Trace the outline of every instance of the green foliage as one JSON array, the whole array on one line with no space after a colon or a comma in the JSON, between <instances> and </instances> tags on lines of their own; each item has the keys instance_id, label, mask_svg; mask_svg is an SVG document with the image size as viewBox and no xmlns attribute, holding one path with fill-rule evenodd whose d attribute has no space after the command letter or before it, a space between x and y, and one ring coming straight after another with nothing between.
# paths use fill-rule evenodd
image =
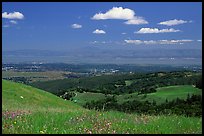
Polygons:
<instances>
[{"instance_id":1,"label":"green foliage","mask_svg":"<svg viewBox=\"0 0 204 136\"><path fill-rule=\"evenodd\" d=\"M202 76L200 76L200 77L196 82L196 84L195 84L197 88L202 89L202 83L203 85L202 80Z\"/></svg>"},{"instance_id":2,"label":"green foliage","mask_svg":"<svg viewBox=\"0 0 204 136\"><path fill-rule=\"evenodd\" d=\"M201 74L201 73L192 72L180 71L179 72L175 71L176 72L164 72L136 74L124 74L104 75L92 77L83 77L75 79L66 79L50 81L40 82L35 82L30 85L50 92L59 96L58 93L61 90L68 91L66 90L74 89L76 90L80 88L81 90L78 90L81 92L82 90L87 92L94 92L98 93L99 92L105 94L130 94L136 92L139 94L152 93L157 91L156 88L161 87L177 85L194 85L199 82L198 81Z\"/></svg>"},{"instance_id":3,"label":"green foliage","mask_svg":"<svg viewBox=\"0 0 204 136\"><path fill-rule=\"evenodd\" d=\"M192 95L192 96L185 100L177 98L178 99L169 102L163 103L159 105L156 104L156 101L153 101L152 103L148 101L141 101L135 100L131 101L127 101L121 104L118 104L116 99L114 98L116 97L109 97L104 100L97 101L93 101L84 105L85 108L99 110L103 110L101 111L108 110L116 110L128 113L134 113L155 115L166 114L173 114L189 116L195 116L202 117L202 99L201 95Z\"/></svg>"}]
</instances>

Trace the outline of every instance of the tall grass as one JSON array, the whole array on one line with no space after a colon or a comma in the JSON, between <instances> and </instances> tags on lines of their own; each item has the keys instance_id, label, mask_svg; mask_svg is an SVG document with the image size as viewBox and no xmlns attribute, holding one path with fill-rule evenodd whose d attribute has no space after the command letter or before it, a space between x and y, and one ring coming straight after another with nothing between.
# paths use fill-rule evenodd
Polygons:
<instances>
[{"instance_id":1,"label":"tall grass","mask_svg":"<svg viewBox=\"0 0 204 136\"><path fill-rule=\"evenodd\" d=\"M172 115L168 116L152 116L131 114L127 114L113 111L105 112L89 111L71 112L67 113L63 112L47 112L41 112L33 113L26 115L22 115L18 117L14 118L7 119L3 118L2 123L2 127L3 133L31 133L36 134L40 133L53 134L110 134L166 134L202 134L202 120L199 118L188 117Z\"/></svg>"}]
</instances>

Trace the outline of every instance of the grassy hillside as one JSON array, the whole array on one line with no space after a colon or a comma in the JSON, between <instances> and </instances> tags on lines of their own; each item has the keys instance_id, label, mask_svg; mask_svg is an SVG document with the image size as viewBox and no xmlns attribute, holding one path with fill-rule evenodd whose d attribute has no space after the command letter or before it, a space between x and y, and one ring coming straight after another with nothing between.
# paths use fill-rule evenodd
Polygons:
<instances>
[{"instance_id":1,"label":"grassy hillside","mask_svg":"<svg viewBox=\"0 0 204 136\"><path fill-rule=\"evenodd\" d=\"M87 92L82 93L76 92L76 94L73 98L74 101L78 104L83 105L87 102L95 101L103 99L105 99L105 95L101 93L97 93Z\"/></svg>"},{"instance_id":2,"label":"grassy hillside","mask_svg":"<svg viewBox=\"0 0 204 136\"><path fill-rule=\"evenodd\" d=\"M131 101L136 100L147 101L145 100L151 101L155 100L157 103L158 104L165 102L166 100L170 101L177 98L177 97L181 99L186 99L188 94L190 95L195 94L201 94L202 96L202 92L201 89L196 88L190 85L181 85L177 86L172 86L157 88L157 92L153 93L148 93L145 98L143 94L138 95L138 93L127 94L121 95L116 95L116 98L119 103L122 103L126 101ZM86 102L90 102L93 100L98 100L105 99L105 95L101 93L97 93L87 92L81 93L77 92L77 94L73 99L78 101L75 102L83 106Z\"/></svg>"},{"instance_id":3,"label":"grassy hillside","mask_svg":"<svg viewBox=\"0 0 204 136\"><path fill-rule=\"evenodd\" d=\"M72 111L82 109L78 106L77 106L69 101L65 101L58 97L47 92L23 84L11 82L10 81L2 80L2 91L3 89L2 96L2 105L3 111L6 110L22 110L20 109L27 110L37 111L53 109L58 110L67 110L67 112L70 108Z\"/></svg>"},{"instance_id":4,"label":"grassy hillside","mask_svg":"<svg viewBox=\"0 0 204 136\"><path fill-rule=\"evenodd\" d=\"M201 94L202 96L202 92L201 89L199 89L189 85L182 85L178 86L171 86L158 88L156 93L152 93L148 94L149 99L157 99L158 102L162 102L166 100L164 99L171 100L176 99L177 97L182 99L186 99L188 94L190 95L195 94Z\"/></svg>"},{"instance_id":5,"label":"grassy hillside","mask_svg":"<svg viewBox=\"0 0 204 136\"><path fill-rule=\"evenodd\" d=\"M179 116L172 115L168 116L152 116L132 114L127 114L113 111L105 112L99 112L91 110L86 110L75 104L69 101L64 100L47 92L28 86L18 83L2 80L2 133L23 133L46 134L44 133L53 134L59 134L96 133L143 133L158 133L156 134L164 133L168 133L172 134L179 133L202 133L202 119L200 118Z\"/></svg>"},{"instance_id":6,"label":"grassy hillside","mask_svg":"<svg viewBox=\"0 0 204 136\"><path fill-rule=\"evenodd\" d=\"M201 94L202 96L202 92L201 89L196 88L191 85L177 85L179 86L174 86L162 87L155 89L158 91L154 93L148 93L146 96L146 98L144 94L137 95L139 94L136 93L123 95L119 95L117 98L118 102L123 103L121 102L135 100L147 101L145 100L151 101L155 100L158 104L165 102L166 100L170 101L177 98L177 97L181 99L186 99L188 94L190 95L195 94Z\"/></svg>"}]
</instances>

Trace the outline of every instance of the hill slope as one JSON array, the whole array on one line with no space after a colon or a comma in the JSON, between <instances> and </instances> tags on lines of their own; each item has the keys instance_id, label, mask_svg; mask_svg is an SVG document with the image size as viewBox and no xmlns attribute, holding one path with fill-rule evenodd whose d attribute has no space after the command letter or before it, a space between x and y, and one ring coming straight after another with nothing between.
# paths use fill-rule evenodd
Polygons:
<instances>
[{"instance_id":1,"label":"hill slope","mask_svg":"<svg viewBox=\"0 0 204 136\"><path fill-rule=\"evenodd\" d=\"M10 82L11 81L2 80L2 106L3 110L13 110L20 109L36 111L47 110L52 109L68 111L69 110L73 111L74 110L79 110L82 108L74 104L69 101L65 101L62 99L52 94L42 90L34 88L33 87L18 83Z\"/></svg>"},{"instance_id":2,"label":"hill slope","mask_svg":"<svg viewBox=\"0 0 204 136\"><path fill-rule=\"evenodd\" d=\"M191 85L179 85L175 86L171 86L156 88L157 92L153 93L147 93L147 95L143 94L138 95L137 93L122 95L121 94L118 98L118 101L121 102L131 100L137 99L135 100L147 101L145 100L151 101L155 100L157 103L158 104L164 103L166 99L169 101L175 100L176 98L185 99L186 99L189 93L190 97L192 94L201 95L202 95L202 93L201 89L196 88Z\"/></svg>"},{"instance_id":3,"label":"hill slope","mask_svg":"<svg viewBox=\"0 0 204 136\"><path fill-rule=\"evenodd\" d=\"M160 133L202 133L202 119L200 118L188 117L172 115L168 116L152 116L132 114L127 114L113 111L105 112L99 112L91 110L87 110L82 108L75 104L69 101L65 101L62 99L42 90L37 89L29 86L18 83L2 80L2 133L20 133L35 134L39 133L58 134L93 133Z\"/></svg>"},{"instance_id":4,"label":"hill slope","mask_svg":"<svg viewBox=\"0 0 204 136\"><path fill-rule=\"evenodd\" d=\"M191 85L178 85L176 86L171 86L156 88L157 92L153 93L147 93L147 95L143 94L138 95L138 93L125 94L121 95L116 95L116 100L117 98L118 103L123 103L123 102L136 100L145 101L147 100L151 102L154 100L155 100L157 104L165 103L166 99L169 101L177 99L175 98L186 99L189 93L190 97L193 94L202 95L202 93L201 89L196 88ZM73 97L74 100L78 100L75 102L83 106L86 102L91 102L92 100L97 101L97 100L106 99L105 94L100 93L86 92L81 93L79 92L74 92L78 94Z\"/></svg>"}]
</instances>

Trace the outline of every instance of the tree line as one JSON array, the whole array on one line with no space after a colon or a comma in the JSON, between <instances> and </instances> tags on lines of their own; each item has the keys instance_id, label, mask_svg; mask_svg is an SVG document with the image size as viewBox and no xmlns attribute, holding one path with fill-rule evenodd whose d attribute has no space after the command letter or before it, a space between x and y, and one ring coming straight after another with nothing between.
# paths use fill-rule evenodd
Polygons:
<instances>
[{"instance_id":1,"label":"tree line","mask_svg":"<svg viewBox=\"0 0 204 136\"><path fill-rule=\"evenodd\" d=\"M146 101L137 101L139 100L128 101L121 104L118 104L116 99L115 96L110 96L103 100L87 102L83 107L90 109L93 109L103 111L114 110L121 111L127 113L131 113L146 114L155 115L166 114L164 115L173 114L180 115L191 116L202 117L202 96L200 95L191 95L190 97L189 93L187 99L182 99L178 98L174 100L170 101L166 100L166 102L158 105L154 99L152 102Z\"/></svg>"}]
</instances>

